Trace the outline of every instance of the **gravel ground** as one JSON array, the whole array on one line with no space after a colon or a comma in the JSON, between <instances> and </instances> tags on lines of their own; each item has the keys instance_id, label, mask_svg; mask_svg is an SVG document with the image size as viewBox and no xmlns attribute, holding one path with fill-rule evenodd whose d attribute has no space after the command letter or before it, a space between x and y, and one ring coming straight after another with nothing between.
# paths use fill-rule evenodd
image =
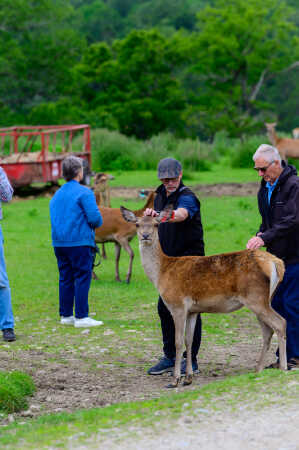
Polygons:
<instances>
[{"instance_id":1,"label":"gravel ground","mask_svg":"<svg viewBox=\"0 0 299 450\"><path fill-rule=\"evenodd\" d=\"M291 406L279 406L279 402L275 405L259 411L247 410L245 406L240 407L239 411L232 414L219 413L202 420L202 411L199 417L185 417L176 422L166 425L162 431L147 432L143 430L128 430L135 434L134 438L118 435L116 443L114 439L117 434L117 429L109 439L101 436L91 439L82 446L70 442L69 449L93 449L108 448L112 450L122 449L131 450L181 450L185 449L222 450L299 450L299 420L298 397Z\"/></svg>"}]
</instances>

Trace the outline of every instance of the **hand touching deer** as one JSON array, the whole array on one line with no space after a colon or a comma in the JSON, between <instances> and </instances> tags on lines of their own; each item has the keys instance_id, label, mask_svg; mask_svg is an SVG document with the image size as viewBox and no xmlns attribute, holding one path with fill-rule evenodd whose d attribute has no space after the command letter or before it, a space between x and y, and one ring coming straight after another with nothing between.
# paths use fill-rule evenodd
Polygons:
<instances>
[{"instance_id":1,"label":"hand touching deer","mask_svg":"<svg viewBox=\"0 0 299 450\"><path fill-rule=\"evenodd\" d=\"M157 217L147 216L137 218L133 212L121 206L121 211L125 220L136 224L142 263L146 274L156 287L173 317L175 325L175 334L176 354L173 383L168 387L176 387L180 381L184 334L187 353L187 361L185 385L192 383L191 348L196 317L198 313L228 313L239 309L245 306L255 313L262 329L263 339L263 346L257 366L257 372L264 368L265 357L274 331L278 337L280 357L280 368L285 370L287 366L286 361L285 320L271 308L271 299L284 274L284 265L282 261L269 253L256 250L246 250L238 252L209 256L199 256L169 257L162 252L159 241L158 232L159 223L167 221L171 218L172 208L164 209Z\"/></svg>"}]
</instances>

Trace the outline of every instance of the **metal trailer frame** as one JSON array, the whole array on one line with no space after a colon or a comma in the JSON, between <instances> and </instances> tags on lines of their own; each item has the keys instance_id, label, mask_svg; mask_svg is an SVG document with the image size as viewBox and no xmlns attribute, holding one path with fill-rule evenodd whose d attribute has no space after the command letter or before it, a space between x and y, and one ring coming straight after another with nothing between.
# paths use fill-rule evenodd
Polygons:
<instances>
[{"instance_id":1,"label":"metal trailer frame","mask_svg":"<svg viewBox=\"0 0 299 450\"><path fill-rule=\"evenodd\" d=\"M0 128L0 164L4 169L13 187L22 187L38 182L49 183L57 183L58 179L62 178L62 162L65 157L71 154L81 157L91 168L91 153L90 126L86 124L81 125L16 126L5 128ZM81 151L73 151L72 146L73 136L81 132L83 145ZM39 151L31 151L34 144L39 139L42 147ZM8 139L10 143L9 155L4 155L5 144ZM22 137L26 137L26 142L21 150L19 139ZM61 148L57 150L57 138L59 138L62 144ZM10 161L11 157L15 160ZM18 155L13 157L10 155Z\"/></svg>"}]
</instances>

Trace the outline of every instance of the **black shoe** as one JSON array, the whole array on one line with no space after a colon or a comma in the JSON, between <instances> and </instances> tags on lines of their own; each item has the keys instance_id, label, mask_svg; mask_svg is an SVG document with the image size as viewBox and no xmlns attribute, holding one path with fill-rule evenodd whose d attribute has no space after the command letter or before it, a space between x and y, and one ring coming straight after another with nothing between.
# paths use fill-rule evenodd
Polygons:
<instances>
[{"instance_id":1,"label":"black shoe","mask_svg":"<svg viewBox=\"0 0 299 450\"><path fill-rule=\"evenodd\" d=\"M288 370L298 370L299 368L299 358L292 358L288 361L287 366Z\"/></svg>"},{"instance_id":2,"label":"black shoe","mask_svg":"<svg viewBox=\"0 0 299 450\"><path fill-rule=\"evenodd\" d=\"M187 360L184 358L181 363L181 375L185 375L186 374L186 370ZM201 372L200 371L198 368L198 364L196 360L194 361L192 361L192 370L194 374L197 373Z\"/></svg>"},{"instance_id":3,"label":"black shoe","mask_svg":"<svg viewBox=\"0 0 299 450\"><path fill-rule=\"evenodd\" d=\"M175 361L174 359L171 359L165 356L157 363L157 364L149 369L147 373L151 375L158 375L162 374L166 372L172 372L174 367Z\"/></svg>"},{"instance_id":4,"label":"black shoe","mask_svg":"<svg viewBox=\"0 0 299 450\"><path fill-rule=\"evenodd\" d=\"M15 341L16 339L16 335L15 337L14 330L12 328L2 329L3 336L3 340L9 342Z\"/></svg>"}]
</instances>

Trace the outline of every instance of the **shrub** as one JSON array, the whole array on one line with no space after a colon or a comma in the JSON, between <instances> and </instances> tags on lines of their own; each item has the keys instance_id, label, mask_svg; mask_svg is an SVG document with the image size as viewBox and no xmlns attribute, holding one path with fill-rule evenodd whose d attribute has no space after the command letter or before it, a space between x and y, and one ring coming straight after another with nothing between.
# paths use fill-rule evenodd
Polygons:
<instances>
[{"instance_id":1,"label":"shrub","mask_svg":"<svg viewBox=\"0 0 299 450\"><path fill-rule=\"evenodd\" d=\"M176 139L171 133L162 133L146 141L140 141L133 137L128 137L123 135L116 131L110 131L106 129L97 129L91 131L91 143L92 151L93 169L97 171L120 170L155 170L160 159L167 157L174 157L181 161L184 168L193 171L206 171L211 169L211 164L217 160L217 158L210 145L201 143L198 139L193 140L189 139L184 140ZM74 149L78 143L75 138L74 143Z\"/></svg>"},{"instance_id":2,"label":"shrub","mask_svg":"<svg viewBox=\"0 0 299 450\"><path fill-rule=\"evenodd\" d=\"M249 168L253 166L253 162L252 157L258 147L263 143L265 143L265 139L264 136L252 136L243 141L238 141L234 149L234 151L231 157L231 166L234 168Z\"/></svg>"},{"instance_id":3,"label":"shrub","mask_svg":"<svg viewBox=\"0 0 299 450\"><path fill-rule=\"evenodd\" d=\"M28 407L26 397L32 395L35 390L35 386L32 378L28 375L22 372L18 371L14 371L9 373L2 371L0 373L0 410L9 413L19 411Z\"/></svg>"}]
</instances>

